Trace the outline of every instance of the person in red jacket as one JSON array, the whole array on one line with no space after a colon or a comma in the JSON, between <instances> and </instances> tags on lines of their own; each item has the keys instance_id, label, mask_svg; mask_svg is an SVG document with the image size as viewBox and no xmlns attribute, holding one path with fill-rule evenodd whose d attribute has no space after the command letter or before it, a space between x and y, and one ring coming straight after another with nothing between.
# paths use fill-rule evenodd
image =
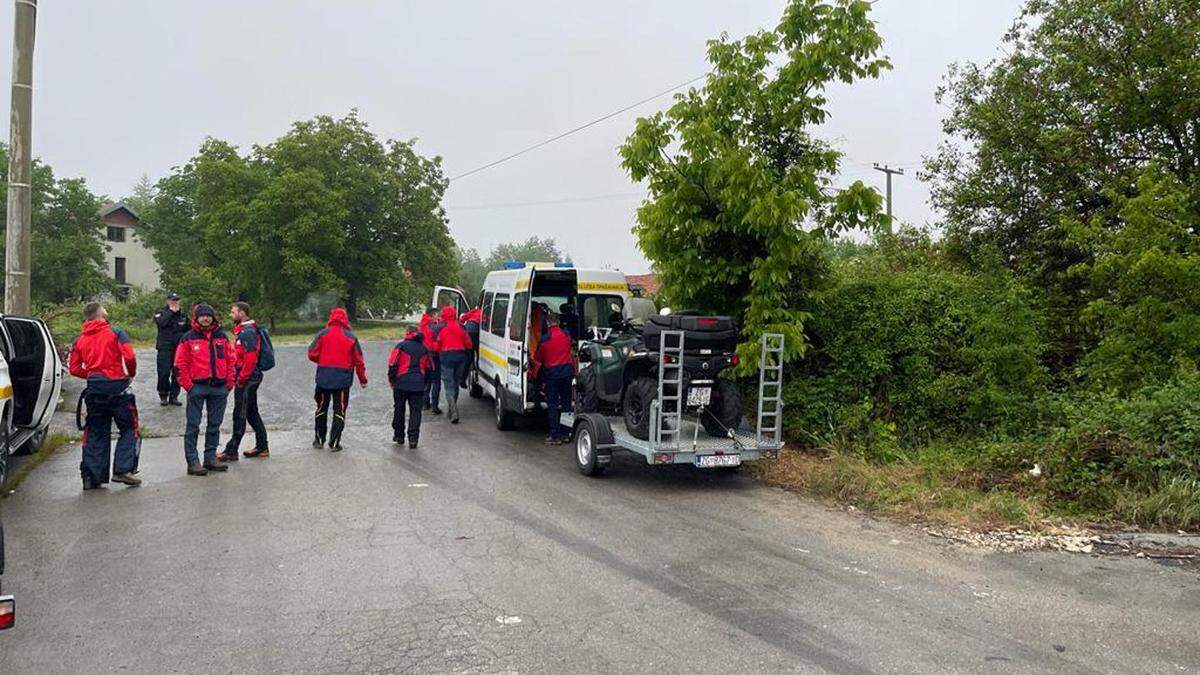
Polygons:
<instances>
[{"instance_id":1,"label":"person in red jacket","mask_svg":"<svg viewBox=\"0 0 1200 675\"><path fill-rule=\"evenodd\" d=\"M473 343L467 332L458 321L455 309L451 306L444 306L441 314L442 324L437 334L438 350L444 394L446 399L451 424L457 424L459 420L457 401L461 382L473 348Z\"/></svg>"},{"instance_id":2,"label":"person in red jacket","mask_svg":"<svg viewBox=\"0 0 1200 675\"><path fill-rule=\"evenodd\" d=\"M233 327L235 386L234 395L233 426L231 435L218 459L223 462L239 462L238 451L248 422L254 432L255 440L254 448L243 453L248 458L269 458L268 436L258 408L258 390L265 376L259 365L259 358L263 345L262 330L250 316L251 309L248 303L239 301L231 304L230 315Z\"/></svg>"},{"instance_id":3,"label":"person in red jacket","mask_svg":"<svg viewBox=\"0 0 1200 675\"><path fill-rule=\"evenodd\" d=\"M541 339L538 350L539 375L544 386L549 422L549 435L545 442L549 444L561 444L569 438L571 430L561 423L561 413L572 411L572 382L575 372L575 364L569 335L560 327L560 317L556 314L551 313L546 316L547 330Z\"/></svg>"},{"instance_id":4,"label":"person in red jacket","mask_svg":"<svg viewBox=\"0 0 1200 675\"><path fill-rule=\"evenodd\" d=\"M229 392L234 386L234 350L221 327L213 306L201 302L193 308L191 330L182 337L175 354L175 361L181 388L187 392L186 425L184 440L184 451L188 475L203 476L210 471L223 472L229 467L217 458L220 431ZM197 444L201 419L207 414L203 463L198 459Z\"/></svg>"},{"instance_id":5,"label":"person in red jacket","mask_svg":"<svg viewBox=\"0 0 1200 675\"><path fill-rule=\"evenodd\" d=\"M459 321L470 337L473 343L473 348L470 355L467 366L464 370L460 386L464 388L468 386L468 378L473 368L476 367L482 316L482 311L480 307L476 307L460 315Z\"/></svg>"},{"instance_id":6,"label":"person in red jacket","mask_svg":"<svg viewBox=\"0 0 1200 675\"><path fill-rule=\"evenodd\" d=\"M316 404L314 449L324 446L328 426L328 446L335 452L342 451L341 437L344 428L350 390L356 373L362 387L367 387L367 379L362 351L358 340L352 331L346 312L343 308L337 307L331 310L326 327L316 334L308 349L308 359L317 364L315 397ZM328 425L328 411L332 404L333 410L333 423Z\"/></svg>"},{"instance_id":7,"label":"person in red jacket","mask_svg":"<svg viewBox=\"0 0 1200 675\"><path fill-rule=\"evenodd\" d=\"M432 357L424 345L424 335L418 330L410 328L402 341L393 348L388 361L388 380L393 390L393 442L399 444L403 442L405 431L405 407L408 409L407 435L410 449L415 449L418 443L425 386L425 376L432 368Z\"/></svg>"},{"instance_id":8,"label":"person in red jacket","mask_svg":"<svg viewBox=\"0 0 1200 675\"><path fill-rule=\"evenodd\" d=\"M130 380L136 374L137 360L128 336L124 331L109 324L106 309L99 303L92 302L85 307L81 334L72 346L68 361L69 373L88 382L83 395L88 409L82 444L81 476L84 490L95 489L108 482L111 426L115 421L119 434L115 452L112 480L133 486L141 485L142 480L136 476L138 460L137 452L138 432L136 401L130 389Z\"/></svg>"},{"instance_id":9,"label":"person in red jacket","mask_svg":"<svg viewBox=\"0 0 1200 675\"><path fill-rule=\"evenodd\" d=\"M432 360L432 368L426 374L424 398L424 409L438 415L442 413L439 404L441 388L441 377L440 362L437 345L438 341L438 333L441 327L436 318L438 312L437 308L431 306L426 309L419 322L419 329L423 337L423 345L431 352Z\"/></svg>"}]
</instances>

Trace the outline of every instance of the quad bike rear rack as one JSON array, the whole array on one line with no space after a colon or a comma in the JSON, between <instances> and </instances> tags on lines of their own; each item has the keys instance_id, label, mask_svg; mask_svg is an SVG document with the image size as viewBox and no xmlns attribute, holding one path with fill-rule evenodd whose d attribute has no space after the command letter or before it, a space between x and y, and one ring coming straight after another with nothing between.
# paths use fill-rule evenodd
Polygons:
<instances>
[{"instance_id":1,"label":"quad bike rear rack","mask_svg":"<svg viewBox=\"0 0 1200 675\"><path fill-rule=\"evenodd\" d=\"M662 331L656 397L650 406L649 437L643 441L627 431L623 417L598 413L563 413L561 423L572 428L577 466L586 475L598 475L609 464L613 451L624 450L643 456L648 464L690 464L703 468L731 467L766 457L777 457L782 447L782 390L784 335L777 333L763 333L760 345L758 392L754 431L734 430L725 438L711 437L703 429L699 420L684 414L683 377L684 331Z\"/></svg>"}]
</instances>

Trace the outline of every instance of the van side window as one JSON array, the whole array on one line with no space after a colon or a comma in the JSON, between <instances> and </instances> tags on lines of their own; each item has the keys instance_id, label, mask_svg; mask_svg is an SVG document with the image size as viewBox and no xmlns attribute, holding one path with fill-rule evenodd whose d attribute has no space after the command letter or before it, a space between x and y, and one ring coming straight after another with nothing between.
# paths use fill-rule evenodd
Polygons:
<instances>
[{"instance_id":1,"label":"van side window","mask_svg":"<svg viewBox=\"0 0 1200 675\"><path fill-rule=\"evenodd\" d=\"M482 315L480 324L482 328L490 330L490 326L491 306L493 301L494 293L492 292L486 292L483 297L481 308Z\"/></svg>"},{"instance_id":2,"label":"van side window","mask_svg":"<svg viewBox=\"0 0 1200 675\"><path fill-rule=\"evenodd\" d=\"M525 338L525 331L527 322L528 296L528 292L521 292L514 296L510 320L509 321L509 338L514 341L523 342Z\"/></svg>"},{"instance_id":3,"label":"van side window","mask_svg":"<svg viewBox=\"0 0 1200 675\"><path fill-rule=\"evenodd\" d=\"M496 295L494 302L493 310L490 322L490 332L499 336L504 336L508 310L509 299L509 295Z\"/></svg>"}]
</instances>

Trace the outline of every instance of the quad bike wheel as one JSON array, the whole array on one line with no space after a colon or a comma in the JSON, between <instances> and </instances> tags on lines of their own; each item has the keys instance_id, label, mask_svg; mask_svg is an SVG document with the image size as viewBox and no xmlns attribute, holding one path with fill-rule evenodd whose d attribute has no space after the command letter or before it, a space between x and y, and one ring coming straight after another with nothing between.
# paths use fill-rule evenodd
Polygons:
<instances>
[{"instance_id":1,"label":"quad bike wheel","mask_svg":"<svg viewBox=\"0 0 1200 675\"><path fill-rule=\"evenodd\" d=\"M575 409L577 413L597 412L600 407L600 402L596 392L596 376L594 367L586 367L580 369L576 377L575 390Z\"/></svg>"},{"instance_id":2,"label":"quad bike wheel","mask_svg":"<svg viewBox=\"0 0 1200 675\"><path fill-rule=\"evenodd\" d=\"M713 388L710 403L701 413L700 420L706 432L713 437L727 438L730 430L737 431L740 427L742 419L743 400L740 392L732 381L720 379Z\"/></svg>"},{"instance_id":3,"label":"quad bike wheel","mask_svg":"<svg viewBox=\"0 0 1200 675\"><path fill-rule=\"evenodd\" d=\"M654 378L643 376L635 379L628 387L624 395L623 408L623 415L627 431L637 439L644 440L649 439L650 408L657 394L657 382Z\"/></svg>"}]
</instances>

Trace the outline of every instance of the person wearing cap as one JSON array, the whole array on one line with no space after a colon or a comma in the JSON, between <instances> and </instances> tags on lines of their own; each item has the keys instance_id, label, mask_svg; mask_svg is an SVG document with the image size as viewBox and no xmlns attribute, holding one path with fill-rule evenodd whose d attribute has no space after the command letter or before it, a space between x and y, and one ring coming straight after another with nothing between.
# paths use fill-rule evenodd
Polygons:
<instances>
[{"instance_id":1,"label":"person wearing cap","mask_svg":"<svg viewBox=\"0 0 1200 675\"><path fill-rule=\"evenodd\" d=\"M184 450L188 476L203 476L209 473L226 471L228 466L217 458L220 430L229 393L235 385L235 362L234 349L221 327L215 311L211 305L201 303L194 306L191 323L192 328L182 337L176 352L175 365L178 370L180 385L188 393ZM204 439L203 464L197 452L197 446L201 420L206 413L207 417Z\"/></svg>"},{"instance_id":2,"label":"person wearing cap","mask_svg":"<svg viewBox=\"0 0 1200 675\"><path fill-rule=\"evenodd\" d=\"M177 371L174 366L175 352L181 338L189 330L189 319L181 308L179 295L172 291L166 295L166 304L155 312L154 318L157 329L156 345L157 357L157 389L160 399L160 405L165 406L169 405L180 406L179 397L180 388Z\"/></svg>"}]
</instances>

